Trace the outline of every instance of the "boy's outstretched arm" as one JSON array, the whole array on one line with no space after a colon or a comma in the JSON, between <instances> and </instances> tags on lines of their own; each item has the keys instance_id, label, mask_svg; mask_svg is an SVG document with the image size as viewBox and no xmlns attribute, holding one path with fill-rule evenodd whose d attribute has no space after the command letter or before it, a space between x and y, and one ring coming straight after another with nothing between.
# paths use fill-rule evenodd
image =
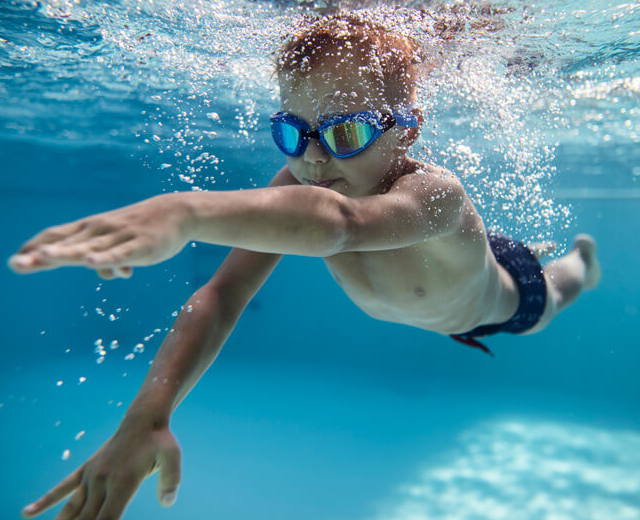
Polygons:
<instances>
[{"instance_id":1,"label":"boy's outstretched arm","mask_svg":"<svg viewBox=\"0 0 640 520\"><path fill-rule=\"evenodd\" d=\"M170 418L173 411L214 361L244 308L277 264L281 256L234 249L210 281L189 299L158 352L140 390L128 409L117 431L97 451L93 456L44 496L23 510L24 518L34 517L71 495L61 512L61 518L81 518L85 520L118 520L144 479L159 470L158 499L164 506L173 505L181 478L181 450L169 427Z\"/></svg>"},{"instance_id":2,"label":"boy's outstretched arm","mask_svg":"<svg viewBox=\"0 0 640 520\"><path fill-rule=\"evenodd\" d=\"M464 191L454 175L445 173L408 174L398 179L386 194L352 198L322 187L293 185L225 192L186 192L161 195L133 205L46 230L25 244L8 263L17 272L31 272L66 265L84 265L95 269L154 264L173 256L191 239L261 252L325 257L346 251L361 251L398 248L418 242L432 236L457 229L464 200Z\"/></svg>"},{"instance_id":3,"label":"boy's outstretched arm","mask_svg":"<svg viewBox=\"0 0 640 520\"><path fill-rule=\"evenodd\" d=\"M40 499L23 509L23 516L31 519L71 495L61 512L63 518L81 518L85 520L118 520L143 480L159 470L158 497L162 505L171 505L175 499L181 476L181 452L177 441L169 429L169 421L173 411L214 361L245 307L276 266L282 256L233 249L210 281L191 296L159 350L139 392L128 409L118 429L91 458ZM272 185L285 184L290 180L281 172L272 180Z\"/></svg>"}]
</instances>

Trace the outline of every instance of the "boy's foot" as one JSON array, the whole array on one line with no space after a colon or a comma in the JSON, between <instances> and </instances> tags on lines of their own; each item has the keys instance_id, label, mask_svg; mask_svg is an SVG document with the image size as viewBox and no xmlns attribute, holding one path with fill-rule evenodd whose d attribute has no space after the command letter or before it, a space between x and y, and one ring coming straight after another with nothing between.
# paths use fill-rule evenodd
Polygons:
<instances>
[{"instance_id":1,"label":"boy's foot","mask_svg":"<svg viewBox=\"0 0 640 520\"><path fill-rule=\"evenodd\" d=\"M601 269L596 254L596 244L594 238L587 234L577 234L574 239L574 247L573 249L578 251L586 267L585 281L584 286L585 289L592 289L597 286L601 277Z\"/></svg>"},{"instance_id":2,"label":"boy's foot","mask_svg":"<svg viewBox=\"0 0 640 520\"><path fill-rule=\"evenodd\" d=\"M538 261L548 256L555 251L557 247L557 243L553 241L542 241L540 242L527 243L527 247Z\"/></svg>"}]
</instances>

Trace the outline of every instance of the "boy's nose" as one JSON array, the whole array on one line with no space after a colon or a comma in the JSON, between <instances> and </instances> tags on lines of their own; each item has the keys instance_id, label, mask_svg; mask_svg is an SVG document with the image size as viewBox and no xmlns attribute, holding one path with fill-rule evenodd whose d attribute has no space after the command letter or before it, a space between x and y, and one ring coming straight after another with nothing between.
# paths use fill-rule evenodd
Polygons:
<instances>
[{"instance_id":1,"label":"boy's nose","mask_svg":"<svg viewBox=\"0 0 640 520\"><path fill-rule=\"evenodd\" d=\"M304 160L313 164L324 164L329 160L330 156L324 146L319 140L315 139L311 139L304 153Z\"/></svg>"}]
</instances>

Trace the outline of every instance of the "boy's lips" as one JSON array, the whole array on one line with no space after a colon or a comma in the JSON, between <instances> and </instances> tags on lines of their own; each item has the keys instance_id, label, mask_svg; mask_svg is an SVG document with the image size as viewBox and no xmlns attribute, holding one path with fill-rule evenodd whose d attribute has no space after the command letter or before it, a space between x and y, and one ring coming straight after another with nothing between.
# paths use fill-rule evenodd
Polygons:
<instances>
[{"instance_id":1,"label":"boy's lips","mask_svg":"<svg viewBox=\"0 0 640 520\"><path fill-rule=\"evenodd\" d=\"M310 179L305 179L305 181L309 184L314 186L318 186L327 188L334 184L338 179L332 179L324 181L314 181Z\"/></svg>"}]
</instances>

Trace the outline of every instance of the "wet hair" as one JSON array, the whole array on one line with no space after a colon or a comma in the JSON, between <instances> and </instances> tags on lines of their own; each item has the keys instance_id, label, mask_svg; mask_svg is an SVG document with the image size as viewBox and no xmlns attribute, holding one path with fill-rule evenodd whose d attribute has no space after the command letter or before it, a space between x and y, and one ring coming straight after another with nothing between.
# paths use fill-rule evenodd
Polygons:
<instances>
[{"instance_id":1,"label":"wet hair","mask_svg":"<svg viewBox=\"0 0 640 520\"><path fill-rule=\"evenodd\" d=\"M369 72L382 83L387 101L393 105L412 102L415 96L416 86L424 60L424 54L420 45L412 38L390 29L376 22L350 14L338 14L319 18L305 18L288 38L280 49L276 64L276 72L279 78L285 72L293 75L310 73L319 65L331 59L340 62L345 59L358 59L362 64L360 69Z\"/></svg>"}]
</instances>

